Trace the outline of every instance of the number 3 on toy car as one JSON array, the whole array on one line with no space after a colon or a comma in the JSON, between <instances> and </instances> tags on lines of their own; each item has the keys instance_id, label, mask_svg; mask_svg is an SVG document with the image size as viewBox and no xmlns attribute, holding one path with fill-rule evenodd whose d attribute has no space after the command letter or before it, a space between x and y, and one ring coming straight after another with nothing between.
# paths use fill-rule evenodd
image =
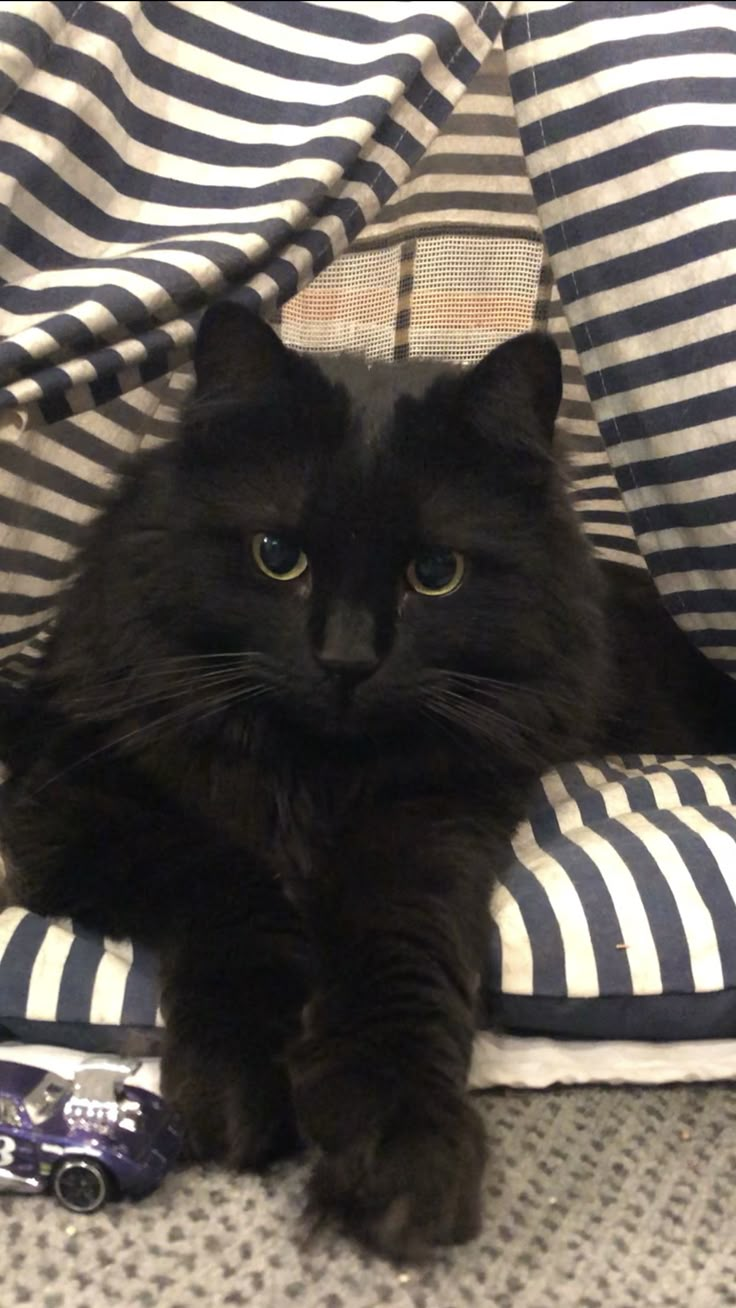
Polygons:
<instances>
[{"instance_id":1,"label":"number 3 on toy car","mask_svg":"<svg viewBox=\"0 0 736 1308\"><path fill-rule=\"evenodd\" d=\"M16 1143L13 1138L5 1136L0 1136L0 1167L9 1167L12 1165L16 1151Z\"/></svg>"}]
</instances>

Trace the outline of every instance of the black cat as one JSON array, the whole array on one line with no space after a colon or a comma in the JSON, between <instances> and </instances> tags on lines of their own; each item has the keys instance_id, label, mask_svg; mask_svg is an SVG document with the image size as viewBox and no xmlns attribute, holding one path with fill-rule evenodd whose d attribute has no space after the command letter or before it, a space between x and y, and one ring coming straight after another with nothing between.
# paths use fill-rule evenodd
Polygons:
<instances>
[{"instance_id":1,"label":"black cat","mask_svg":"<svg viewBox=\"0 0 736 1308\"><path fill-rule=\"evenodd\" d=\"M489 891L535 777L549 765L594 751L725 748L732 689L680 636L639 571L599 567L582 541L551 447L561 383L558 351L548 338L530 334L503 345L470 371L296 356L260 321L228 303L205 314L196 349L197 388L178 440L134 462L82 552L47 657L4 749L11 772L1 819L13 897L40 913L67 915L112 934L151 941L161 950L166 1020L164 1089L184 1114L191 1151L241 1167L259 1166L304 1138L320 1148L312 1190L319 1208L392 1257L418 1256L436 1243L466 1240L478 1230L484 1132L464 1090L487 943Z\"/></svg>"}]
</instances>

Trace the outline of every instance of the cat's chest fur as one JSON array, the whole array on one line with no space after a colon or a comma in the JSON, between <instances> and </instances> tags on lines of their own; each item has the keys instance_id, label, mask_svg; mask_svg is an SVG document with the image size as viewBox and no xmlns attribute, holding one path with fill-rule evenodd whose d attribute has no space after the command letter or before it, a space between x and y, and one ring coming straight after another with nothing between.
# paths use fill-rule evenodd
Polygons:
<instances>
[{"instance_id":1,"label":"cat's chest fur","mask_svg":"<svg viewBox=\"0 0 736 1308\"><path fill-rule=\"evenodd\" d=\"M158 785L167 791L185 811L198 813L208 827L229 841L237 858L256 860L282 882L286 894L296 900L307 883L319 882L332 849L349 825L368 815L380 789L379 777L355 761L336 762L315 757L306 767L304 760L285 754L233 756L222 750L193 750L184 757L164 750L149 757L146 767Z\"/></svg>"},{"instance_id":2,"label":"cat's chest fur","mask_svg":"<svg viewBox=\"0 0 736 1308\"><path fill-rule=\"evenodd\" d=\"M265 741L254 740L237 752L217 747L150 751L143 765L157 786L165 791L186 815L197 812L214 837L227 839L235 857L245 865L255 860L279 880L287 897L302 906L326 888L343 844L391 810L399 821L406 806L425 805L429 812L452 805L452 797L461 791L465 808L472 804L477 782L446 750L429 748L420 735L413 741L407 737L377 753L375 748L356 752L333 742L332 747L310 748L302 738L288 743L281 735L264 732ZM484 811L493 807L485 784L481 782Z\"/></svg>"}]
</instances>

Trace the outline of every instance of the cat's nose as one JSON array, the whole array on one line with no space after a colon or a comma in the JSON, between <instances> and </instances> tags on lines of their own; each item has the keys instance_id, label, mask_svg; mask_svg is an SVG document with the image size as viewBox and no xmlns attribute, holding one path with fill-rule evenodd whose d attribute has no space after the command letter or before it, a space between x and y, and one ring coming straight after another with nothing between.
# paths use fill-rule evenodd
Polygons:
<instances>
[{"instance_id":1,"label":"cat's nose","mask_svg":"<svg viewBox=\"0 0 736 1308\"><path fill-rule=\"evenodd\" d=\"M375 673L380 663L379 658L375 655L369 655L350 657L337 657L320 651L316 656L319 664L328 675L349 685L353 685L365 680Z\"/></svg>"},{"instance_id":2,"label":"cat's nose","mask_svg":"<svg viewBox=\"0 0 736 1308\"><path fill-rule=\"evenodd\" d=\"M315 652L315 658L323 670L336 679L340 679L345 684L355 684L368 678L377 670L380 660L375 644L375 622L372 614L368 610L337 605L329 615L325 624L322 640Z\"/></svg>"}]
</instances>

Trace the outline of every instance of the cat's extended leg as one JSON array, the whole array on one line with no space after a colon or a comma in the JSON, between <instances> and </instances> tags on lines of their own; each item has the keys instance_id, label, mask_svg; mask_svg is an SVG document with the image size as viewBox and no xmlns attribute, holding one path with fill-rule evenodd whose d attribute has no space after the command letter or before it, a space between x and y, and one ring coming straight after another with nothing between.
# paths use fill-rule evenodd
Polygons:
<instances>
[{"instance_id":1,"label":"cat's extended leg","mask_svg":"<svg viewBox=\"0 0 736 1308\"><path fill-rule=\"evenodd\" d=\"M304 1036L291 1054L291 1069L297 1115L306 1135L322 1150L313 1178L313 1196L319 1208L389 1257L420 1258L435 1244L462 1242L477 1233L480 1220L480 1190L485 1154L483 1126L465 1093L472 1044L477 990L488 938L488 903L493 855L500 856L501 842L492 832L415 808L390 812L342 845L331 869L331 892L315 932L321 940L322 975L306 1015Z\"/></svg>"},{"instance_id":2,"label":"cat's extended leg","mask_svg":"<svg viewBox=\"0 0 736 1308\"><path fill-rule=\"evenodd\" d=\"M237 1169L259 1168L298 1147L301 1140L295 1122L285 1049L297 1034L308 985L309 959L303 929L271 875L256 876L252 868L245 869L236 886L232 872L221 880L215 867L204 865L203 882L190 903L178 909L181 919L162 952L163 1008L167 1029L162 1071L163 1091L184 1119L188 1155L199 1159L216 1158Z\"/></svg>"},{"instance_id":3,"label":"cat's extended leg","mask_svg":"<svg viewBox=\"0 0 736 1308\"><path fill-rule=\"evenodd\" d=\"M199 816L170 800L132 770L97 759L95 769L77 769L45 786L20 774L12 782L3 808L1 834L11 867L9 900L49 916L70 916L108 935L143 940L161 950L168 1027L163 1070L165 1089L183 1115L190 1151L201 1157L218 1157L238 1167L259 1166L297 1141L284 1056L285 1043L295 1036L306 991L306 946L297 919L269 869L259 869ZM59 765L45 764L50 776Z\"/></svg>"}]
</instances>

